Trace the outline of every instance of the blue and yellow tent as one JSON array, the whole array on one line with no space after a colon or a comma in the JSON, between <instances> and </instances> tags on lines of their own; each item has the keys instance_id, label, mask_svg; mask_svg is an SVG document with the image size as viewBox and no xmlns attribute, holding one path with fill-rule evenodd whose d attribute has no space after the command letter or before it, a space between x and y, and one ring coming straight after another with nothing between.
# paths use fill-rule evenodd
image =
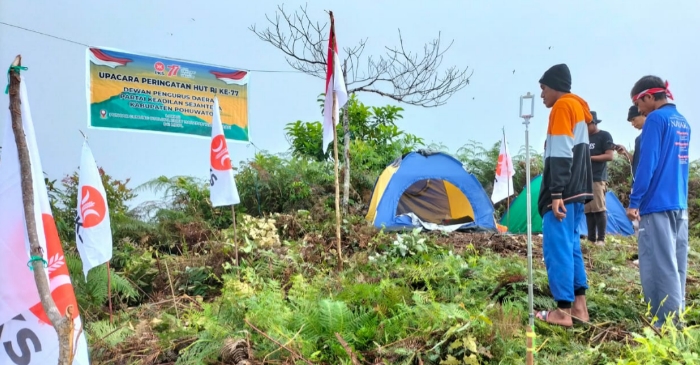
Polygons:
<instances>
[{"instance_id":1,"label":"blue and yellow tent","mask_svg":"<svg viewBox=\"0 0 700 365\"><path fill-rule=\"evenodd\" d=\"M421 226L412 218L416 217L423 222L444 226L460 224L459 230L497 230L494 216L494 208L484 189L475 177L465 170L461 162L453 157L444 153L419 150L400 157L386 167L377 180L371 199L366 219L373 223L375 227L390 230L408 229Z\"/></svg>"}]
</instances>

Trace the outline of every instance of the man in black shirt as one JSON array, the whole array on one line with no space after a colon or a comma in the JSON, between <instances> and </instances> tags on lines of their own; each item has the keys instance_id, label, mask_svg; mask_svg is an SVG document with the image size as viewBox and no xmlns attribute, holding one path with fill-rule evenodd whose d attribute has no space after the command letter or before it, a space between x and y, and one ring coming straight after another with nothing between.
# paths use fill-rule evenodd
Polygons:
<instances>
[{"instance_id":1,"label":"man in black shirt","mask_svg":"<svg viewBox=\"0 0 700 365\"><path fill-rule=\"evenodd\" d=\"M639 162L639 155L640 157L639 148L641 139L641 135L636 137L634 147L633 154L629 153L624 146L618 145L616 149L618 153L626 156L631 163L633 180L636 173L637 166ZM634 128L641 131L645 122L646 117L640 113L637 107L633 105L630 108L628 112L628 120Z\"/></svg>"},{"instance_id":2,"label":"man in black shirt","mask_svg":"<svg viewBox=\"0 0 700 365\"><path fill-rule=\"evenodd\" d=\"M641 134L635 138L633 154L630 154L623 145L617 145L616 150L619 154L623 155L630 161L632 174L632 179L633 183L639 161ZM628 115L628 120L634 128L641 131L646 120L646 117L640 113L637 106L634 105L629 108ZM638 221L632 221L636 233L638 229ZM637 258L632 264L638 265L639 261Z\"/></svg>"},{"instance_id":3,"label":"man in black shirt","mask_svg":"<svg viewBox=\"0 0 700 365\"><path fill-rule=\"evenodd\" d=\"M607 219L605 195L607 188L607 162L613 160L614 156L614 151L616 147L610 134L606 131L599 129L598 124L603 120L598 120L596 111L590 111L593 116L593 120L588 126L591 160L592 164L593 184L593 193L594 199L586 204L584 211L586 216L588 232L588 240L593 243L602 247L605 243L605 235L607 227Z\"/></svg>"}]
</instances>

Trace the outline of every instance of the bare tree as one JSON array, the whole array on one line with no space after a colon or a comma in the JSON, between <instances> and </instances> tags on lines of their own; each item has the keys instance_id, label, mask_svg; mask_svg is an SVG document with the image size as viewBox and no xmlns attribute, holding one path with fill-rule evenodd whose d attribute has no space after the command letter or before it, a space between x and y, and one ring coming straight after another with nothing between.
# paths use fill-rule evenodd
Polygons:
<instances>
[{"instance_id":1,"label":"bare tree","mask_svg":"<svg viewBox=\"0 0 700 365\"><path fill-rule=\"evenodd\" d=\"M468 73L466 68L448 67L443 73L439 72L445 52L451 47L452 41L446 48L442 47L440 33L437 38L424 45L422 54L407 51L399 29L399 45L395 47L385 47L385 53L377 57L363 55L367 41L366 37L353 47L343 47L344 57L341 63L345 77L346 86L349 94L364 92L377 94L405 104L426 107L436 107L445 104L452 95L467 85L473 72ZM328 39L327 22L312 21L305 6L300 6L299 10L289 13L280 4L274 18L266 15L269 25L265 30L258 30L254 24L249 28L261 39L283 52L288 63L293 69L325 80ZM344 147L345 166L343 208L347 209L349 190L349 139L348 112L343 117L343 125L345 134Z\"/></svg>"},{"instance_id":2,"label":"bare tree","mask_svg":"<svg viewBox=\"0 0 700 365\"><path fill-rule=\"evenodd\" d=\"M41 303L43 308L50 320L57 333L59 342L59 365L70 365L73 361L75 351L72 339L72 334L74 329L72 307L67 308L67 312L65 316L61 314L52 297L47 274L42 262L36 260L43 258L44 254L38 238L37 223L34 216L34 197L30 157L22 122L20 95L20 85L21 79L19 73L21 65L21 56L17 55L10 68L10 81L9 92L12 130L14 134L20 164L22 196L26 225L32 258L31 263Z\"/></svg>"}]
</instances>

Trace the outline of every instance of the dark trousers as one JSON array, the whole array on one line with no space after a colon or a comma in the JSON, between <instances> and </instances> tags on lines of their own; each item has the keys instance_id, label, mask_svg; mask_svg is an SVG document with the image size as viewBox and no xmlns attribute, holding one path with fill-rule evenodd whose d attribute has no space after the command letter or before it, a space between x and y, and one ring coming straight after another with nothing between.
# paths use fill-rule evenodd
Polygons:
<instances>
[{"instance_id":1,"label":"dark trousers","mask_svg":"<svg viewBox=\"0 0 700 365\"><path fill-rule=\"evenodd\" d=\"M587 223L588 235L588 240L591 242L601 241L605 241L605 236L607 228L607 214L606 210L601 212L589 213L585 214Z\"/></svg>"}]
</instances>

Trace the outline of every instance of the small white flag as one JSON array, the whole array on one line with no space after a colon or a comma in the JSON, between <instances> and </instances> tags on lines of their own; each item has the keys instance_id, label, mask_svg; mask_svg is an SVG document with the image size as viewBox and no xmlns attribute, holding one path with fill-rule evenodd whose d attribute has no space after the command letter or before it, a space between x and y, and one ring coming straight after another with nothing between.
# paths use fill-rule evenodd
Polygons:
<instances>
[{"instance_id":1,"label":"small white flag","mask_svg":"<svg viewBox=\"0 0 700 365\"><path fill-rule=\"evenodd\" d=\"M327 71L325 95L323 131L323 150L326 151L332 141L333 143L334 129L338 123L339 115L339 109L345 105L348 99L347 92L338 54L338 50L333 18L331 15L331 21L330 34L328 44ZM334 92L337 99L335 109L333 106L333 96Z\"/></svg>"},{"instance_id":2,"label":"small white flag","mask_svg":"<svg viewBox=\"0 0 700 365\"><path fill-rule=\"evenodd\" d=\"M508 151L506 138L504 134L496 168L495 180L491 199L493 203L500 201L514 194L513 181L513 177L515 173L511 157Z\"/></svg>"},{"instance_id":3,"label":"small white flag","mask_svg":"<svg viewBox=\"0 0 700 365\"><path fill-rule=\"evenodd\" d=\"M231 161L221 121L218 97L214 99L214 113L212 123L212 138L210 150L210 199L213 207L229 205L234 205L240 203L240 199L233 173Z\"/></svg>"},{"instance_id":4,"label":"small white flag","mask_svg":"<svg viewBox=\"0 0 700 365\"><path fill-rule=\"evenodd\" d=\"M92 153L86 141L84 141L80 165L76 221L76 243L83 265L83 271L87 280L89 270L111 260L113 244L109 212L105 191L99 171Z\"/></svg>"}]
</instances>

